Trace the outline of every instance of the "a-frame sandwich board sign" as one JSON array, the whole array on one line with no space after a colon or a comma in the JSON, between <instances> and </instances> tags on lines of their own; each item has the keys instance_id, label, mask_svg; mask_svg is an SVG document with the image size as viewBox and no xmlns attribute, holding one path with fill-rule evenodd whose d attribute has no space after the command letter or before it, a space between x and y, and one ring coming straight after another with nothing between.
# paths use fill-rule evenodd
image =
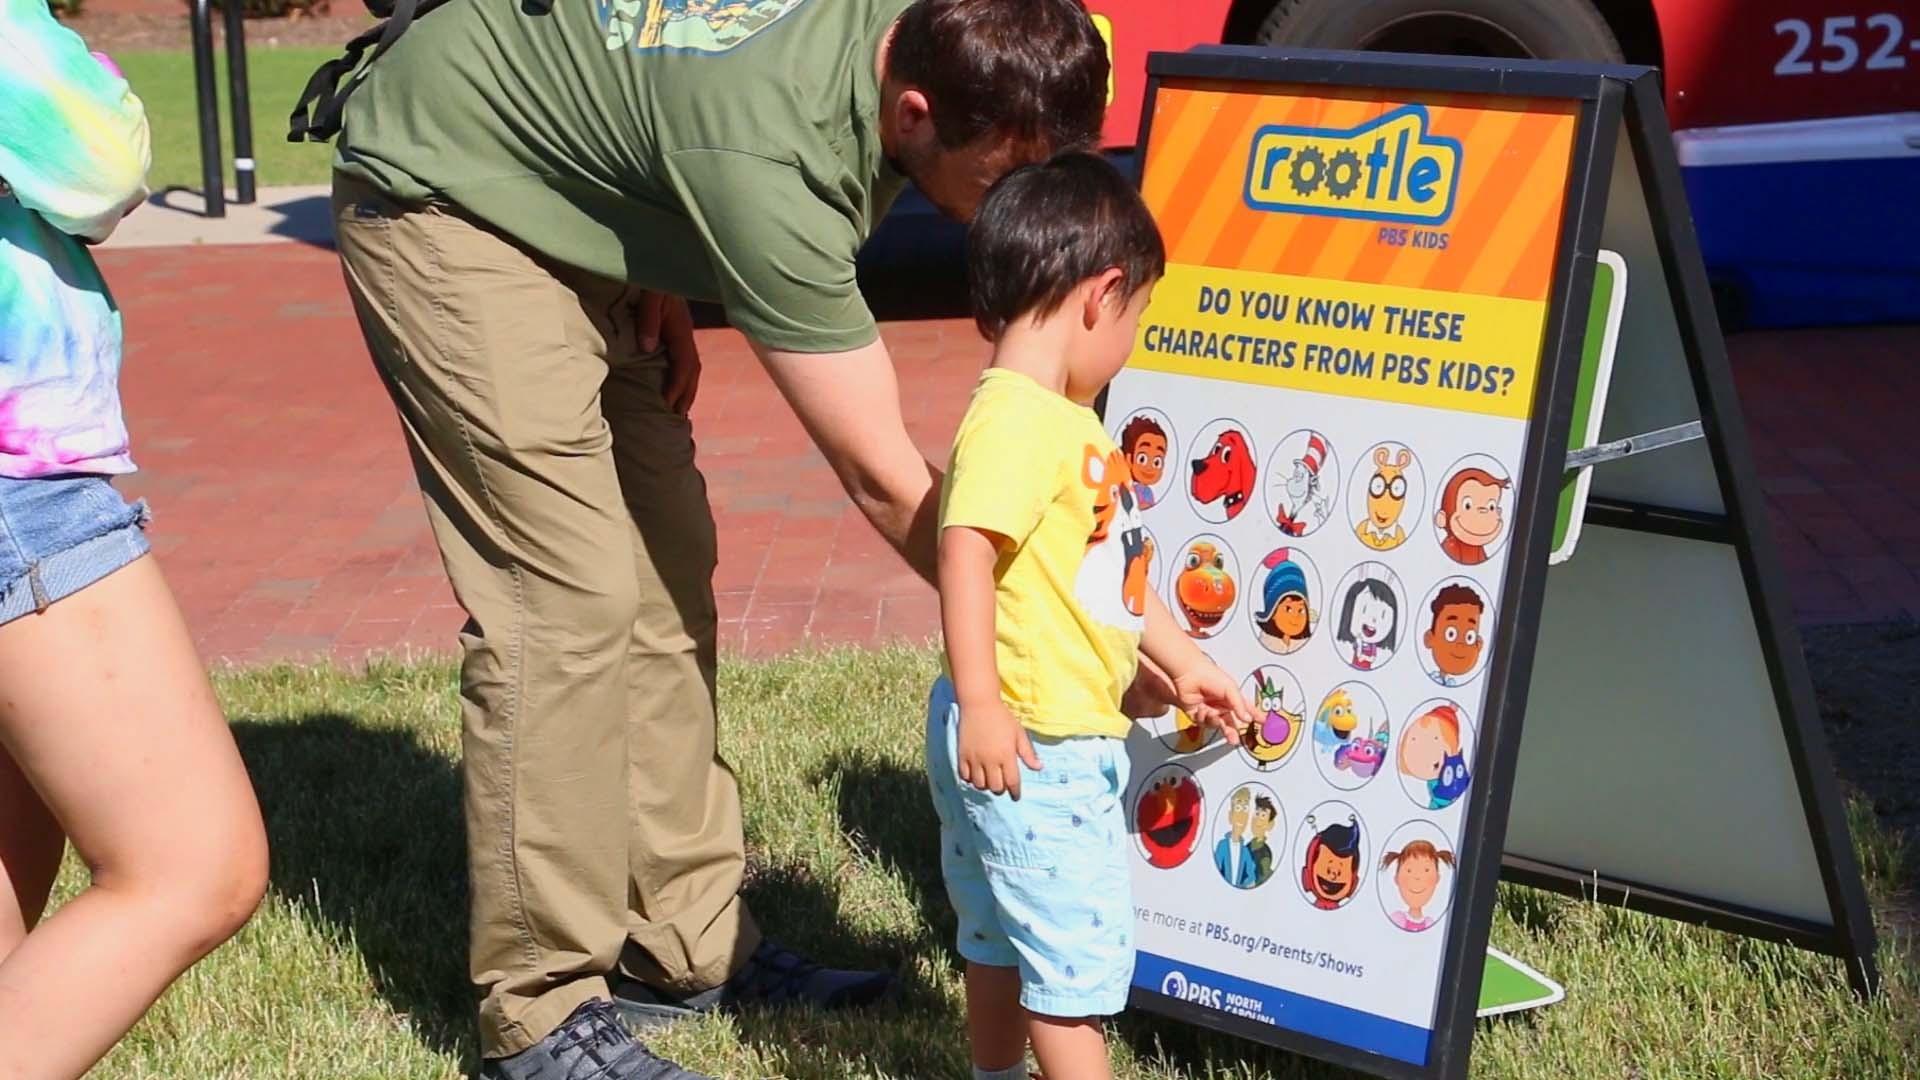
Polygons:
<instances>
[{"instance_id":1,"label":"a-frame sandwich board sign","mask_svg":"<svg viewBox=\"0 0 1920 1080\"><path fill-rule=\"evenodd\" d=\"M1133 471L1120 521L1177 621L1242 682L1258 717L1237 749L1209 739L1175 714L1131 739L1137 1005L1387 1077L1464 1077L1502 854L1513 878L1573 892L1585 887L1664 913L1843 955L1863 990L1873 983L1871 926L1778 576L1651 69L1214 47L1150 57L1141 182L1170 254L1129 363L1100 406ZM1631 267L1613 372L1597 431L1627 448L1588 456L1577 546L1569 539L1562 490L1583 363L1610 351L1583 348L1602 247ZM1739 777L1703 779L1716 755L1670 729L1697 721L1718 738L1744 738ZM1706 437L1654 455L1628 456L1634 434L1695 419ZM1694 605L1683 617L1645 608L1663 595ZM1712 719L1652 708L1655 695ZM1659 768L1596 770L1653 756Z\"/></svg>"}]
</instances>

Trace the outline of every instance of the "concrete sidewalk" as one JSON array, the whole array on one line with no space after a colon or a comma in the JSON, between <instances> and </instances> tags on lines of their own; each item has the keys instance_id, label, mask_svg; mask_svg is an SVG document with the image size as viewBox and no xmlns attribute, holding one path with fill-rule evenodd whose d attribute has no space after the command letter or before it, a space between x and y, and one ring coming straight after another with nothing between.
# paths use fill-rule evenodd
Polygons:
<instances>
[{"instance_id":1,"label":"concrete sidewalk","mask_svg":"<svg viewBox=\"0 0 1920 1080\"><path fill-rule=\"evenodd\" d=\"M125 218L102 248L119 249L215 245L242 245L296 243L331 248L330 188L325 185L268 187L257 189L254 204L235 204L229 191L223 218L205 217L205 199L199 192L167 188L151 195L146 204Z\"/></svg>"}]
</instances>

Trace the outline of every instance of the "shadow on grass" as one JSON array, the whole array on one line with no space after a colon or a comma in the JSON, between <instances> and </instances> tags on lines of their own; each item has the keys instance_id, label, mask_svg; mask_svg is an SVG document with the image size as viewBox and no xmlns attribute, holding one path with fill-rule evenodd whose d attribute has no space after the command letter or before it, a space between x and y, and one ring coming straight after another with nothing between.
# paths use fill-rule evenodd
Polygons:
<instances>
[{"instance_id":1,"label":"shadow on grass","mask_svg":"<svg viewBox=\"0 0 1920 1080\"><path fill-rule=\"evenodd\" d=\"M910 884L921 923L930 929L947 961L957 969L965 965L952 946L956 925L942 883L937 845L938 822L931 805L924 773L866 753L833 756L813 778L816 783L838 779L841 828L849 842L894 876ZM1336 1080L1361 1075L1168 1020L1140 1010L1131 1010L1118 1019L1112 1029L1140 1061L1156 1063L1185 1075L1212 1076L1237 1067L1257 1076L1303 1080ZM897 1075L924 1075L900 1071Z\"/></svg>"},{"instance_id":2,"label":"shadow on grass","mask_svg":"<svg viewBox=\"0 0 1920 1080\"><path fill-rule=\"evenodd\" d=\"M232 727L262 806L271 843L271 888L313 919L347 933L364 958L378 993L413 1024L429 1047L470 1060L475 1050L465 968L467 893L459 777L451 762L404 730L364 726L344 714L316 713L289 720L237 719Z\"/></svg>"}]
</instances>

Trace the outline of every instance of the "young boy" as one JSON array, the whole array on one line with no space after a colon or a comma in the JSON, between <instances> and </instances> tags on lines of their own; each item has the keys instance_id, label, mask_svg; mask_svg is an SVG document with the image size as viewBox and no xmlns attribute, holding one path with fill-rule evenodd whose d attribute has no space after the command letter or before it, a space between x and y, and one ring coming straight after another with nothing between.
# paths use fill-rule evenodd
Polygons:
<instances>
[{"instance_id":1,"label":"young boy","mask_svg":"<svg viewBox=\"0 0 1920 1080\"><path fill-rule=\"evenodd\" d=\"M1142 650L1170 676L1185 712L1233 741L1252 718L1233 681L1199 651L1143 582L1146 547L1127 462L1088 405L1125 363L1152 286L1164 271L1164 248L1150 215L1132 187L1100 157L1072 153L1010 173L989 192L969 234L969 271L976 322L996 347L959 429L942 497L939 578L948 673L934 686L928 723L929 781L941 825L943 871L959 923L958 950L965 959L970 1043L975 1080L1025 1080L1028 1043L1049 1080L1102 1080L1110 1076L1100 1021L1125 1005L1134 961L1124 809L1129 766L1122 742L1131 724L1119 706Z\"/></svg>"}]
</instances>

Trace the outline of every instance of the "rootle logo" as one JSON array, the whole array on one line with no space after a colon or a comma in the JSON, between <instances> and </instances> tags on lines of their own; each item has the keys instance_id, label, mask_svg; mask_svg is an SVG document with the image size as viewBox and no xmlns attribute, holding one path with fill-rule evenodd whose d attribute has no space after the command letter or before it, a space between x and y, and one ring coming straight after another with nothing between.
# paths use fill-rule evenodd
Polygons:
<instances>
[{"instance_id":1,"label":"rootle logo","mask_svg":"<svg viewBox=\"0 0 1920 1080\"><path fill-rule=\"evenodd\" d=\"M1251 142L1245 198L1249 206L1261 210L1428 225L1443 224L1452 214L1463 157L1459 140L1429 134L1427 108L1410 103L1350 130L1272 125L1259 128Z\"/></svg>"}]
</instances>

